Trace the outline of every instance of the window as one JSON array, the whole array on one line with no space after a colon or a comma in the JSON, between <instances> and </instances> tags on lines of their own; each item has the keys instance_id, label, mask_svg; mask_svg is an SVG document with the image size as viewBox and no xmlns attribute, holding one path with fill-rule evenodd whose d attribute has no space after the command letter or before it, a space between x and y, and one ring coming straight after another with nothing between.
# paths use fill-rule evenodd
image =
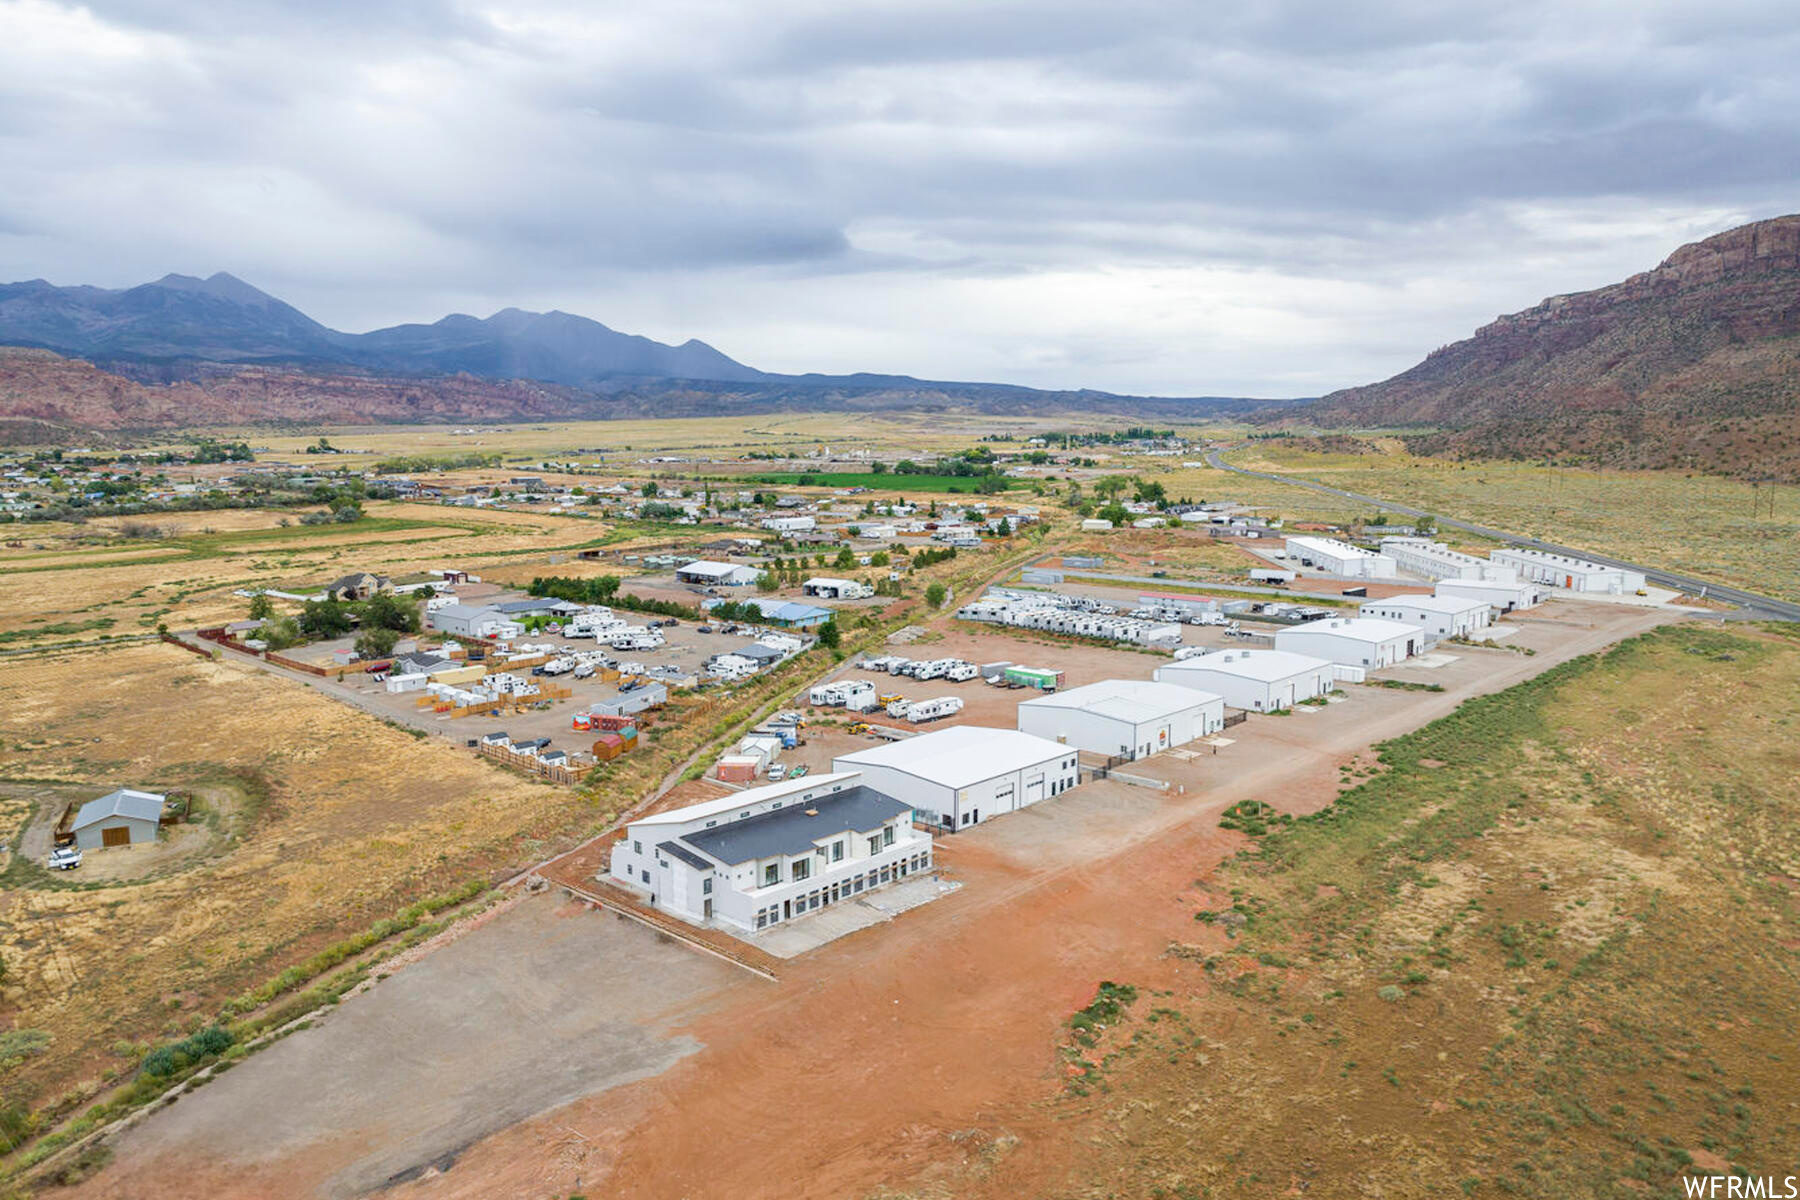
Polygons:
<instances>
[{"instance_id":1,"label":"window","mask_svg":"<svg viewBox=\"0 0 1800 1200\"><path fill-rule=\"evenodd\" d=\"M810 877L810 858L801 858L794 861L792 865L792 880L797 881L805 880Z\"/></svg>"},{"instance_id":2,"label":"window","mask_svg":"<svg viewBox=\"0 0 1800 1200\"><path fill-rule=\"evenodd\" d=\"M840 840L831 844L831 861L836 862L843 862L845 849L844 842Z\"/></svg>"},{"instance_id":3,"label":"window","mask_svg":"<svg viewBox=\"0 0 1800 1200\"><path fill-rule=\"evenodd\" d=\"M760 930L766 927L768 919L766 910L759 910L756 916L755 927Z\"/></svg>"},{"instance_id":4,"label":"window","mask_svg":"<svg viewBox=\"0 0 1800 1200\"><path fill-rule=\"evenodd\" d=\"M881 839L879 835L868 837L868 854L873 855L879 853L881 846Z\"/></svg>"},{"instance_id":5,"label":"window","mask_svg":"<svg viewBox=\"0 0 1800 1200\"><path fill-rule=\"evenodd\" d=\"M713 891L713 880L710 876L702 880L702 890L703 894L710 895Z\"/></svg>"},{"instance_id":6,"label":"window","mask_svg":"<svg viewBox=\"0 0 1800 1200\"><path fill-rule=\"evenodd\" d=\"M645 869L640 871L641 880L644 884L648 884L650 881L650 875L647 869Z\"/></svg>"},{"instance_id":7,"label":"window","mask_svg":"<svg viewBox=\"0 0 1800 1200\"><path fill-rule=\"evenodd\" d=\"M633 853L639 855L643 853L641 841L634 840L632 844L633 848Z\"/></svg>"},{"instance_id":8,"label":"window","mask_svg":"<svg viewBox=\"0 0 1800 1200\"><path fill-rule=\"evenodd\" d=\"M779 863L765 865L763 882L764 886L777 885L781 880Z\"/></svg>"},{"instance_id":9,"label":"window","mask_svg":"<svg viewBox=\"0 0 1800 1200\"><path fill-rule=\"evenodd\" d=\"M706 827L709 828L713 827L717 825L717 819L706 821Z\"/></svg>"},{"instance_id":10,"label":"window","mask_svg":"<svg viewBox=\"0 0 1800 1200\"><path fill-rule=\"evenodd\" d=\"M885 827L882 836L883 846L891 846L895 840L895 828L890 825Z\"/></svg>"}]
</instances>

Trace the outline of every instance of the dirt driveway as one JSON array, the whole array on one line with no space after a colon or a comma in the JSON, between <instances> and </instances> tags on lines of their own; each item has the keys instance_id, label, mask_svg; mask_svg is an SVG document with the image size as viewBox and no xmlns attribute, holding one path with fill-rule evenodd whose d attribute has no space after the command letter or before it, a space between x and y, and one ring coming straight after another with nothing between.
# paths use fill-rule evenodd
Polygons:
<instances>
[{"instance_id":1,"label":"dirt driveway","mask_svg":"<svg viewBox=\"0 0 1800 1200\"><path fill-rule=\"evenodd\" d=\"M196 1194L194 1170L202 1168L207 1196L298 1197L381 1178L428 1155L395 1108L440 1102L440 1090L495 1109L455 1127L461 1141L501 1128L443 1170L394 1191L410 1197L729 1197L860 1196L892 1184L929 1189L935 1168L958 1166L959 1195L1010 1197L1055 1194L1081 1159L1091 1110L1064 1097L1063 1024L1105 978L1154 989L1196 986L1167 947L1193 938L1195 910L1215 903L1206 880L1239 839L1216 828L1218 811L1247 796L1302 810L1326 804L1338 789L1337 769L1369 746L1443 715L1467 696L1507 686L1657 623L1657 613L1556 605L1524 624L1536 656L1488 650L1434 673L1445 693L1368 689L1316 716L1251 719L1219 756L1134 764L1192 779L1163 791L1107 780L938 842L938 866L965 886L939 901L790 961L779 985L703 986L685 1011L646 1001L634 1024L605 1043L639 1047L622 1087L585 1080L560 1110L542 1112L557 1090L509 1068L511 1055L595 1062L586 1030L600 1018L503 1002L463 1025L473 1044L443 1048L413 1044L392 1077L373 1069L387 1051L356 1007L373 1005L404 973L334 1015L319 1033L363 1027L361 1057L347 1066L328 1035L301 1067L264 1054L182 1105L214 1114L163 1113L121 1146L118 1163L77 1194L148 1199ZM470 937L450 948L469 959L456 978L484 981L507 996L537 996L553 966L531 948ZM390 1020L448 1002L418 987ZM503 1045L486 1041L501 1018L531 1027ZM284 1091L310 1080L311 1098L292 1115ZM611 963L587 968L611 981L633 970ZM237 1167L253 1152L259 1169L252 1181ZM469 1002L470 983L447 984Z\"/></svg>"}]
</instances>

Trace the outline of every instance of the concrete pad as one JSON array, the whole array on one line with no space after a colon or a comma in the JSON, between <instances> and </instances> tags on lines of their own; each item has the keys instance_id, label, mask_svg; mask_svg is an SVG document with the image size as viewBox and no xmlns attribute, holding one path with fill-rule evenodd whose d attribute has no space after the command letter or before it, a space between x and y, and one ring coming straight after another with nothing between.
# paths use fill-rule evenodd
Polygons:
<instances>
[{"instance_id":1,"label":"concrete pad","mask_svg":"<svg viewBox=\"0 0 1800 1200\"><path fill-rule=\"evenodd\" d=\"M785 922L753 934L737 936L780 958L792 958L859 930L889 921L900 914L923 905L959 889L961 884L943 879L935 872L916 875L845 902L841 901L797 920Z\"/></svg>"},{"instance_id":2,"label":"concrete pad","mask_svg":"<svg viewBox=\"0 0 1800 1200\"><path fill-rule=\"evenodd\" d=\"M1393 664L1389 669L1414 668L1432 670L1443 668L1461 660L1459 656L1439 652L1422 655Z\"/></svg>"}]
</instances>

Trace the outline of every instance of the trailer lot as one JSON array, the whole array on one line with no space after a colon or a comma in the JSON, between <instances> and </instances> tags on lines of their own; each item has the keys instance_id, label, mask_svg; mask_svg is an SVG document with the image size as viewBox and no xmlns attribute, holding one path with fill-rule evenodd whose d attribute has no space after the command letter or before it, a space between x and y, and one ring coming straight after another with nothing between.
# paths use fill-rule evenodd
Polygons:
<instances>
[{"instance_id":1,"label":"trailer lot","mask_svg":"<svg viewBox=\"0 0 1800 1200\"><path fill-rule=\"evenodd\" d=\"M490 732L504 731L516 741L541 737L552 737L554 747L567 750L586 749L596 735L571 731L571 717L596 703L619 697L616 683L603 683L596 678L576 679L570 674L539 679L572 690L572 698L551 702L548 708L494 716L447 717L417 704L423 692L390 693L369 674L352 672L340 680L307 678L314 687L325 694L392 721L457 741L477 739ZM552 633L528 635L521 642L553 645L563 650L591 652L598 648L614 660L640 662L647 667L671 666L704 680L701 664L711 655L737 649L756 640L751 634L700 633L697 623L683 619L680 624L661 629L667 644L652 651L627 651L598 647L593 639L568 639ZM308 659L318 655L321 647L309 647Z\"/></svg>"}]
</instances>

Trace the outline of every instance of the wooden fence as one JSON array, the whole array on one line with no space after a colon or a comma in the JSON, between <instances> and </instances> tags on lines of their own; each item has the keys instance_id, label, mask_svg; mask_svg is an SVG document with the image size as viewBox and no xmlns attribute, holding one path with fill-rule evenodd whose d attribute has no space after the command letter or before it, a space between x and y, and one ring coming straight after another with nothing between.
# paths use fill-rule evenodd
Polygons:
<instances>
[{"instance_id":1,"label":"wooden fence","mask_svg":"<svg viewBox=\"0 0 1800 1200\"><path fill-rule=\"evenodd\" d=\"M568 786L577 786L596 764L589 762L575 762L568 765L548 764L532 756L515 754L507 747L483 743L476 748L477 755L492 760L521 773L553 783Z\"/></svg>"}]
</instances>

